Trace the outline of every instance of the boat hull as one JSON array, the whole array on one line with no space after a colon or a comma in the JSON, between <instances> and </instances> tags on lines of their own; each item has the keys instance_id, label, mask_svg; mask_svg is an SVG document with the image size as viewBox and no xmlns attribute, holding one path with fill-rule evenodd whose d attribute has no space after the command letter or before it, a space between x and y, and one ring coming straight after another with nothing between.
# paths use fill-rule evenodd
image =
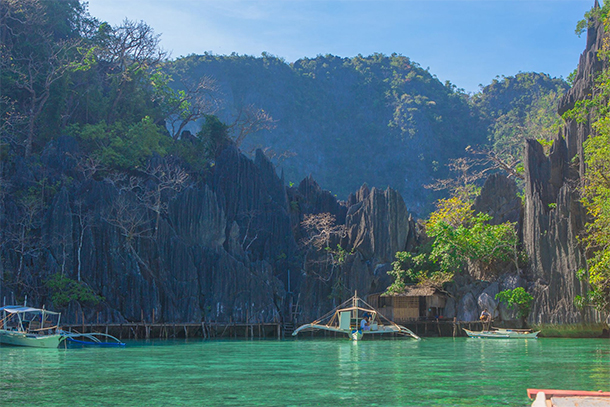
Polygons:
<instances>
[{"instance_id":1,"label":"boat hull","mask_svg":"<svg viewBox=\"0 0 610 407\"><path fill-rule=\"evenodd\" d=\"M48 348L57 348L61 340L62 336L58 334L52 335L37 335L27 334L20 332L15 332L3 330L0 330L0 345L21 346L25 347Z\"/></svg>"},{"instance_id":2,"label":"boat hull","mask_svg":"<svg viewBox=\"0 0 610 407\"><path fill-rule=\"evenodd\" d=\"M506 339L536 339L540 331L532 332L522 332L509 330L489 331L472 331L464 329L468 336L474 338Z\"/></svg>"},{"instance_id":3,"label":"boat hull","mask_svg":"<svg viewBox=\"0 0 610 407\"><path fill-rule=\"evenodd\" d=\"M360 330L353 330L351 334L351 338L353 341L357 341L362 339L363 335L363 332Z\"/></svg>"}]
</instances>

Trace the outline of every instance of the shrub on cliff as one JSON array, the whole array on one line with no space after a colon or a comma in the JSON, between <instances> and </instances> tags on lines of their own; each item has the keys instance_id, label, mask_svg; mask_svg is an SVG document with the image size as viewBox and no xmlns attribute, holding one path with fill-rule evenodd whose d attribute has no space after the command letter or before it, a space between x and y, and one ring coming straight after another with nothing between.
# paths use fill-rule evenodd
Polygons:
<instances>
[{"instance_id":1,"label":"shrub on cliff","mask_svg":"<svg viewBox=\"0 0 610 407\"><path fill-rule=\"evenodd\" d=\"M98 158L102 164L110 168L125 169L141 166L154 154L165 155L169 145L170 141L161 128L153 123L150 117L146 116L139 122L132 124L119 122L109 125L104 121L90 125L89 124L73 129L74 134L82 143L88 153Z\"/></svg>"},{"instance_id":2,"label":"shrub on cliff","mask_svg":"<svg viewBox=\"0 0 610 407\"><path fill-rule=\"evenodd\" d=\"M82 282L75 281L59 273L55 273L46 282L46 287L49 289L53 303L56 307L64 307L72 301L76 301L84 305L93 305L93 307L105 299L96 293L88 286Z\"/></svg>"},{"instance_id":3,"label":"shrub on cliff","mask_svg":"<svg viewBox=\"0 0 610 407\"><path fill-rule=\"evenodd\" d=\"M439 200L437 211L433 212L425 224L427 236L432 239L428 245L420 246L418 253L398 252L390 274L396 278L389 291L399 291L407 284L416 283L422 285L439 287L452 279L454 274L463 271L468 264L473 264L485 271L490 272L496 264L511 261L518 262L520 253L518 249L518 239L514 224L509 222L498 225L490 225L491 216L482 213L474 214L468 201L455 196L448 200Z\"/></svg>"},{"instance_id":4,"label":"shrub on cliff","mask_svg":"<svg viewBox=\"0 0 610 407\"><path fill-rule=\"evenodd\" d=\"M509 308L517 308L518 316L524 320L527 318L531 309L531 305L533 300L533 296L525 291L524 287L516 287L518 288L505 290L498 293L495 297L496 300L507 303Z\"/></svg>"}]
</instances>

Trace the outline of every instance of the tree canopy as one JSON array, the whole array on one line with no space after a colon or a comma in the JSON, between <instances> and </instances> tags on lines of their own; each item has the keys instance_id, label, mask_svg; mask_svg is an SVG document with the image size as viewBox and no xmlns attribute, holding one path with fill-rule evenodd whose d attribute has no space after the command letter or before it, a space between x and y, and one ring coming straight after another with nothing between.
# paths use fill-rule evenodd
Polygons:
<instances>
[{"instance_id":1,"label":"tree canopy","mask_svg":"<svg viewBox=\"0 0 610 407\"><path fill-rule=\"evenodd\" d=\"M520 253L515 225L509 222L497 225L490 224L491 216L481 213L474 213L471 202L454 195L451 199L442 199L437 202L437 208L424 223L426 233L430 241L426 244L419 247L415 253L403 252L396 253L396 260L390 273L396 279L388 291L400 291L408 284L416 284L439 287L451 280L455 274L464 272L469 267L476 267L481 275L489 276L494 270L494 266L504 262L514 262L518 268Z\"/></svg>"}]
</instances>

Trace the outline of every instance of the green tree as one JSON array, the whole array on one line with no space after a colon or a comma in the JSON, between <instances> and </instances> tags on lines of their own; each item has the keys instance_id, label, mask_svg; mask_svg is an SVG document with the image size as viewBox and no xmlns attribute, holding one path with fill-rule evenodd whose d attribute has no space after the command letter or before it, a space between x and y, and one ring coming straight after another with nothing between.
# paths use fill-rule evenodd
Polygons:
<instances>
[{"instance_id":1,"label":"green tree","mask_svg":"<svg viewBox=\"0 0 610 407\"><path fill-rule=\"evenodd\" d=\"M162 128L154 123L150 117L146 116L139 122L132 124L128 124L121 122L116 122L109 126L105 121L95 124L72 128L73 132L85 145L89 153L99 158L102 164L110 168L119 169L129 169L145 165L146 160L156 153L162 156L166 154L170 141Z\"/></svg>"},{"instance_id":2,"label":"green tree","mask_svg":"<svg viewBox=\"0 0 610 407\"><path fill-rule=\"evenodd\" d=\"M465 270L467 266L476 266L481 273L486 275L493 272L496 265L503 262L513 261L518 266L520 253L515 225L509 222L498 225L490 225L491 216L482 213L474 214L468 202L456 196L449 199L443 199L438 202L438 209L430 215L429 219L425 224L427 236L431 239L429 243L420 247L418 253L398 252L390 274L396 279L388 291L400 291L407 284L416 284L439 287L453 278L454 274Z\"/></svg>"},{"instance_id":3,"label":"green tree","mask_svg":"<svg viewBox=\"0 0 610 407\"><path fill-rule=\"evenodd\" d=\"M393 269L387 273L394 277L394 281L387 291L391 293L398 293L404 290L407 285L417 284L417 285L442 288L444 284L452 280L454 275L453 271L444 271L440 269L439 264L432 259L430 255L431 245L423 245L417 253L401 252L396 253L396 261L392 262Z\"/></svg>"},{"instance_id":4,"label":"green tree","mask_svg":"<svg viewBox=\"0 0 610 407\"><path fill-rule=\"evenodd\" d=\"M217 117L213 115L205 115L205 122L201 130L198 134L200 140L204 143L205 149L206 157L213 160L219 152L231 142L229 134L228 126Z\"/></svg>"},{"instance_id":5,"label":"green tree","mask_svg":"<svg viewBox=\"0 0 610 407\"><path fill-rule=\"evenodd\" d=\"M67 72L79 61L80 56L77 50L82 41L77 30L71 27L80 23L84 15L84 9L77 0L58 2L46 0L7 0L2 2L0 9L0 74L3 96L2 102L17 108L24 120L12 124L13 130L17 130L17 134L22 134L18 142L23 145L25 156L30 156L37 141L41 119L50 99Z\"/></svg>"},{"instance_id":6,"label":"green tree","mask_svg":"<svg viewBox=\"0 0 610 407\"><path fill-rule=\"evenodd\" d=\"M463 225L456 227L441 221L437 223L427 230L428 235L435 238L431 255L432 259L440 263L442 270L461 270L467 261L471 261L480 267L486 272L492 271L494 265L500 262L512 261L518 263L519 252L517 247L518 241L514 225L509 222L498 225L492 225L488 223L492 218L487 214L479 213Z\"/></svg>"},{"instance_id":7,"label":"green tree","mask_svg":"<svg viewBox=\"0 0 610 407\"><path fill-rule=\"evenodd\" d=\"M525 291L524 287L518 287L514 289L510 289L499 292L495 297L496 300L507 303L509 308L516 308L519 316L521 318L524 320L528 317L531 309L531 305L533 301L533 296Z\"/></svg>"},{"instance_id":8,"label":"green tree","mask_svg":"<svg viewBox=\"0 0 610 407\"><path fill-rule=\"evenodd\" d=\"M96 293L88 286L85 283L73 280L66 276L59 273L55 273L46 282L46 286L50 292L52 301L56 307L65 307L72 301L76 301L84 305L95 306L105 299Z\"/></svg>"}]
</instances>

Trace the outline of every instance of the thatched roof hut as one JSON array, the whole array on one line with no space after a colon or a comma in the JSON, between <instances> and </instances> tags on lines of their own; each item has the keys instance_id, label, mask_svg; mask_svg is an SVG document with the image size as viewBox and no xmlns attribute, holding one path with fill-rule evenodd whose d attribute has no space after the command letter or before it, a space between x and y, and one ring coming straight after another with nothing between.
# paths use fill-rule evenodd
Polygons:
<instances>
[{"instance_id":1,"label":"thatched roof hut","mask_svg":"<svg viewBox=\"0 0 610 407\"><path fill-rule=\"evenodd\" d=\"M389 294L382 293L370 294L368 297L368 302L386 317L397 322L403 322L424 319L435 319L441 317L446 303L446 295L433 287L409 286L399 293Z\"/></svg>"}]
</instances>

